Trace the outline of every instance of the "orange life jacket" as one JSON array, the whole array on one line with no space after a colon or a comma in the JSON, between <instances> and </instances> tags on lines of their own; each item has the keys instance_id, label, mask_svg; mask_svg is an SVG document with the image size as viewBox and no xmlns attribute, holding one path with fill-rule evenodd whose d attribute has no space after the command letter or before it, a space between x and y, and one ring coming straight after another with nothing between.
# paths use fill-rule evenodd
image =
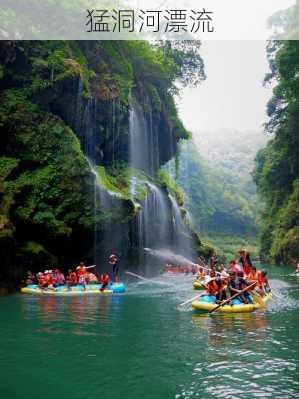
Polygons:
<instances>
[{"instance_id":1,"label":"orange life jacket","mask_svg":"<svg viewBox=\"0 0 299 399\"><path fill-rule=\"evenodd\" d=\"M79 275L80 277L85 275L86 271L86 267L84 266L78 266L76 269L78 277Z\"/></svg>"},{"instance_id":2,"label":"orange life jacket","mask_svg":"<svg viewBox=\"0 0 299 399\"><path fill-rule=\"evenodd\" d=\"M40 277L39 280L39 285L43 286L44 285L48 283L47 280L46 275L45 277L44 275Z\"/></svg>"},{"instance_id":3,"label":"orange life jacket","mask_svg":"<svg viewBox=\"0 0 299 399\"><path fill-rule=\"evenodd\" d=\"M258 283L260 287L261 287L267 284L268 281L267 280L266 276L262 276L261 272L259 272L258 275Z\"/></svg>"},{"instance_id":4,"label":"orange life jacket","mask_svg":"<svg viewBox=\"0 0 299 399\"><path fill-rule=\"evenodd\" d=\"M257 271L255 272L252 270L251 270L248 276L248 280L253 281L258 281L259 277L258 278L259 273Z\"/></svg>"},{"instance_id":5,"label":"orange life jacket","mask_svg":"<svg viewBox=\"0 0 299 399\"><path fill-rule=\"evenodd\" d=\"M206 284L205 287L207 293L212 295L216 295L219 291L219 289L218 285L215 280L213 281L212 281Z\"/></svg>"}]
</instances>

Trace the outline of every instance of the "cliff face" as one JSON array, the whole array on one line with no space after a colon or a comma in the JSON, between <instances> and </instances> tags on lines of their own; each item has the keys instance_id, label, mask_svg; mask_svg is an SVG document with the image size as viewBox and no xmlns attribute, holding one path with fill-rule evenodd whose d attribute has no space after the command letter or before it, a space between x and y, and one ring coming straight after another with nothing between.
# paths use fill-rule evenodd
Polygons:
<instances>
[{"instance_id":1,"label":"cliff face","mask_svg":"<svg viewBox=\"0 0 299 399\"><path fill-rule=\"evenodd\" d=\"M165 49L153 48L143 42L2 42L0 46L0 73L2 92L0 99L0 231L1 279L15 279L26 268L38 269L44 265L70 265L83 257L89 261L102 260L111 249L121 253L125 259L139 260L144 247L156 244L155 240L168 247L175 246L180 242L190 249L192 232L184 223L181 213L177 213L177 203L180 199L179 191L172 186L172 197L167 188L169 181L158 177L158 168L175 155L179 138L187 138L188 134L178 118L173 99L173 82L178 73L170 58L165 58Z\"/></svg>"}]
</instances>

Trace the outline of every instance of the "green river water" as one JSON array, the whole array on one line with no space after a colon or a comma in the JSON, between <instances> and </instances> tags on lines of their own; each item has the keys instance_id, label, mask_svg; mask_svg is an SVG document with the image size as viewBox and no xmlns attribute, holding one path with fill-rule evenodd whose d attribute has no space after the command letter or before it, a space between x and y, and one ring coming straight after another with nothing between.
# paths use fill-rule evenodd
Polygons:
<instances>
[{"instance_id":1,"label":"green river water","mask_svg":"<svg viewBox=\"0 0 299 399\"><path fill-rule=\"evenodd\" d=\"M124 295L105 297L94 296L84 297L39 297L17 294L0 298L0 362L1 366L0 381L1 399L47 399L54 398L89 399L120 399L243 398L299 398L299 375L298 371L299 355L298 335L299 327L299 281L288 275L292 269L271 267L269 273L274 292L280 297L274 299L265 310L247 314L194 316L190 307L179 309L178 304L195 294L191 289L191 276L162 276L155 279L158 284L132 283L128 285L128 292Z\"/></svg>"}]
</instances>

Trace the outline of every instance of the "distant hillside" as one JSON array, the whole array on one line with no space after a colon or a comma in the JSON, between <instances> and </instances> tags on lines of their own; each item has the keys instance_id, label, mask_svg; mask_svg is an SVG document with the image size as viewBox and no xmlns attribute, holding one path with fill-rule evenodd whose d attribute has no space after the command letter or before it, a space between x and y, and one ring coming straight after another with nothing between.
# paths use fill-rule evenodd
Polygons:
<instances>
[{"instance_id":1,"label":"distant hillside","mask_svg":"<svg viewBox=\"0 0 299 399\"><path fill-rule=\"evenodd\" d=\"M255 245L257 233L256 221L259 207L255 185L252 179L251 174L254 167L254 158L257 152L265 143L267 138L261 133L251 132L224 131L219 133L214 132L203 138L198 135L194 135L194 141L182 142L176 164L173 160L168 167L186 193L187 197L186 203L196 229L222 251L227 256L232 257L238 246L250 246L252 249Z\"/></svg>"},{"instance_id":2,"label":"distant hillside","mask_svg":"<svg viewBox=\"0 0 299 399\"><path fill-rule=\"evenodd\" d=\"M242 131L225 129L220 131L196 132L193 135L195 143L202 157L206 160L210 166L222 169L236 179L241 178L252 181L250 174L254 167L254 160L257 152L266 145L268 138L265 133L258 131Z\"/></svg>"}]
</instances>

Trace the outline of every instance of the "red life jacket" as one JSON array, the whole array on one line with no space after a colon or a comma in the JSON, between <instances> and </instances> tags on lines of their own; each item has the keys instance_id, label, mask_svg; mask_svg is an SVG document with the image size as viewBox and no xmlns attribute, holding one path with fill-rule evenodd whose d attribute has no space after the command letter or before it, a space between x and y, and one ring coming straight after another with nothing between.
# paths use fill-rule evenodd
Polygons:
<instances>
[{"instance_id":1,"label":"red life jacket","mask_svg":"<svg viewBox=\"0 0 299 399\"><path fill-rule=\"evenodd\" d=\"M251 266L247 263L245 263L244 266L244 271L245 275L249 275L251 271Z\"/></svg>"},{"instance_id":2,"label":"red life jacket","mask_svg":"<svg viewBox=\"0 0 299 399\"><path fill-rule=\"evenodd\" d=\"M49 285L53 285L55 282L54 278L52 274L48 274L46 278L46 280Z\"/></svg>"},{"instance_id":3,"label":"red life jacket","mask_svg":"<svg viewBox=\"0 0 299 399\"><path fill-rule=\"evenodd\" d=\"M100 280L101 283L104 284L108 284L109 282L109 275L107 274L103 274L105 275L101 275Z\"/></svg>"}]
</instances>

